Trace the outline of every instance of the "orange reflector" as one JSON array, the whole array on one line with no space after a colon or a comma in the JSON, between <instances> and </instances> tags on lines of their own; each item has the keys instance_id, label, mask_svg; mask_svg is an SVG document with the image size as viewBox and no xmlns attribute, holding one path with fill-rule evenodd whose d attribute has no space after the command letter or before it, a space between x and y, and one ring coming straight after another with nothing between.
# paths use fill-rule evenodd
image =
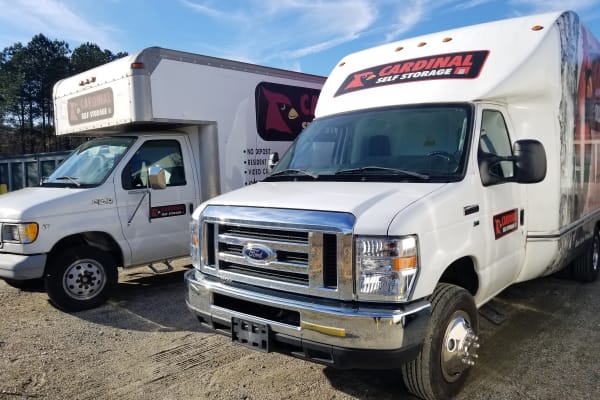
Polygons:
<instances>
[{"instance_id":1,"label":"orange reflector","mask_svg":"<svg viewBox=\"0 0 600 400\"><path fill-rule=\"evenodd\" d=\"M447 37L442 40L444 43L449 42L453 39L451 37Z\"/></svg>"},{"instance_id":2,"label":"orange reflector","mask_svg":"<svg viewBox=\"0 0 600 400\"><path fill-rule=\"evenodd\" d=\"M136 62L131 64L131 69L142 69L144 68L144 64L139 62Z\"/></svg>"},{"instance_id":3,"label":"orange reflector","mask_svg":"<svg viewBox=\"0 0 600 400\"><path fill-rule=\"evenodd\" d=\"M418 47L422 47L426 45L428 43L424 42L422 42L418 44Z\"/></svg>"},{"instance_id":4,"label":"orange reflector","mask_svg":"<svg viewBox=\"0 0 600 400\"><path fill-rule=\"evenodd\" d=\"M345 62L341 62L339 65L339 67L341 67L345 65Z\"/></svg>"},{"instance_id":5,"label":"orange reflector","mask_svg":"<svg viewBox=\"0 0 600 400\"><path fill-rule=\"evenodd\" d=\"M397 52L403 50L403 47L401 46L399 47L398 47L394 50Z\"/></svg>"},{"instance_id":6,"label":"orange reflector","mask_svg":"<svg viewBox=\"0 0 600 400\"><path fill-rule=\"evenodd\" d=\"M301 328L310 330L325 334L332 336L342 337L346 337L346 330L343 328L332 327L328 326L315 324L301 321Z\"/></svg>"},{"instance_id":7,"label":"orange reflector","mask_svg":"<svg viewBox=\"0 0 600 400\"><path fill-rule=\"evenodd\" d=\"M539 31L543 29L544 29L544 27L539 25L536 25L532 27L532 30L535 31Z\"/></svg>"},{"instance_id":8,"label":"orange reflector","mask_svg":"<svg viewBox=\"0 0 600 400\"><path fill-rule=\"evenodd\" d=\"M393 266L394 270L398 271L402 269L415 268L417 264L417 260L416 256L412 256L410 257L406 257L398 258L394 259L394 261Z\"/></svg>"}]
</instances>

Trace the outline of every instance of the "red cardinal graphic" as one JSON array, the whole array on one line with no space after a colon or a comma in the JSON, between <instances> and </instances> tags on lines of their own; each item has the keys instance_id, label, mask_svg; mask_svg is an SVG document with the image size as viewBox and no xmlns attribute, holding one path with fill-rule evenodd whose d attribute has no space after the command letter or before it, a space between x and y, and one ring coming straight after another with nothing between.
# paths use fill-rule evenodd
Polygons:
<instances>
[{"instance_id":1,"label":"red cardinal graphic","mask_svg":"<svg viewBox=\"0 0 600 400\"><path fill-rule=\"evenodd\" d=\"M289 122L299 117L299 115L289 98L284 95L270 91L263 87L262 89L264 96L267 100L268 104L265 127L267 129L272 129L284 133L291 134L293 133L289 125Z\"/></svg>"}]
</instances>

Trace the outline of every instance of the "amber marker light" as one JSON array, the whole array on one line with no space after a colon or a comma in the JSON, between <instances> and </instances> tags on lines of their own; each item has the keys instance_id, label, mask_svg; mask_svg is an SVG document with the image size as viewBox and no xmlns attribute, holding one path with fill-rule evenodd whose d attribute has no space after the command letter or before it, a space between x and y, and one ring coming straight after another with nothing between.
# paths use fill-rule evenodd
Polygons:
<instances>
[{"instance_id":1,"label":"amber marker light","mask_svg":"<svg viewBox=\"0 0 600 400\"><path fill-rule=\"evenodd\" d=\"M345 62L339 62L341 63L337 66L341 67L345 65Z\"/></svg>"},{"instance_id":2,"label":"amber marker light","mask_svg":"<svg viewBox=\"0 0 600 400\"><path fill-rule=\"evenodd\" d=\"M416 256L413 256L409 257L395 258L393 261L393 266L394 270L399 271L403 269L415 268L417 265L417 260Z\"/></svg>"},{"instance_id":3,"label":"amber marker light","mask_svg":"<svg viewBox=\"0 0 600 400\"><path fill-rule=\"evenodd\" d=\"M144 64L139 62L135 62L131 64L131 69L142 69L144 68Z\"/></svg>"},{"instance_id":4,"label":"amber marker light","mask_svg":"<svg viewBox=\"0 0 600 400\"><path fill-rule=\"evenodd\" d=\"M544 27L540 25L536 25L532 27L532 30L535 31L542 31L540 30L544 29Z\"/></svg>"},{"instance_id":5,"label":"amber marker light","mask_svg":"<svg viewBox=\"0 0 600 400\"><path fill-rule=\"evenodd\" d=\"M447 37L443 39L442 42L446 43L452 41L452 38L451 37Z\"/></svg>"},{"instance_id":6,"label":"amber marker light","mask_svg":"<svg viewBox=\"0 0 600 400\"><path fill-rule=\"evenodd\" d=\"M400 46L396 48L395 51L396 52L398 52L404 49L404 47Z\"/></svg>"},{"instance_id":7,"label":"amber marker light","mask_svg":"<svg viewBox=\"0 0 600 400\"><path fill-rule=\"evenodd\" d=\"M424 42L420 42L418 45L418 47L422 47L426 45L428 43Z\"/></svg>"}]
</instances>

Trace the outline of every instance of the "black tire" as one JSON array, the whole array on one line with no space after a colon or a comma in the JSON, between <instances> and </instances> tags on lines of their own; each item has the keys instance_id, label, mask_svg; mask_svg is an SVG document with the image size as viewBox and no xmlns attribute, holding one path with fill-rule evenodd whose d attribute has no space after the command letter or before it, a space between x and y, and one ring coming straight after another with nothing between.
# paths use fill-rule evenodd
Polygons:
<instances>
[{"instance_id":1,"label":"black tire","mask_svg":"<svg viewBox=\"0 0 600 400\"><path fill-rule=\"evenodd\" d=\"M95 247L85 245L71 249L67 249L52 257L45 275L45 284L48 295L53 304L64 311L79 311L94 308L104 303L118 280L118 274L115 261L110 254Z\"/></svg>"},{"instance_id":2,"label":"black tire","mask_svg":"<svg viewBox=\"0 0 600 400\"><path fill-rule=\"evenodd\" d=\"M431 298L432 314L426 332L423 348L416 359L402 366L403 379L408 390L416 396L429 400L439 400L452 398L460 391L477 356L476 351L479 346L478 339L478 313L472 297L464 288L453 285L441 283L436 288Z\"/></svg>"},{"instance_id":3,"label":"black tire","mask_svg":"<svg viewBox=\"0 0 600 400\"><path fill-rule=\"evenodd\" d=\"M19 280L9 279L3 279L9 286L25 291L34 291L43 290L44 286L44 282L42 278L36 279Z\"/></svg>"},{"instance_id":4,"label":"black tire","mask_svg":"<svg viewBox=\"0 0 600 400\"><path fill-rule=\"evenodd\" d=\"M585 283L593 282L597 279L600 269L600 230L595 229L592 241L587 247L583 254L574 261L572 265L572 274L574 279Z\"/></svg>"}]
</instances>

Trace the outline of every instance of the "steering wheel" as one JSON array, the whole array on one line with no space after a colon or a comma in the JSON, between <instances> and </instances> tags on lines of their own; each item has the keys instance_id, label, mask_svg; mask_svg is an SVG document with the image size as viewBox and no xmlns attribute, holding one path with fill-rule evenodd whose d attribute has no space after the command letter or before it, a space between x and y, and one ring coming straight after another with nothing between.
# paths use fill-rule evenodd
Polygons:
<instances>
[{"instance_id":1,"label":"steering wheel","mask_svg":"<svg viewBox=\"0 0 600 400\"><path fill-rule=\"evenodd\" d=\"M459 162L457 158L452 154L448 152L444 151L433 151L426 154L429 157L438 157L442 158L446 160L446 162L453 163L457 165L459 164Z\"/></svg>"}]
</instances>

